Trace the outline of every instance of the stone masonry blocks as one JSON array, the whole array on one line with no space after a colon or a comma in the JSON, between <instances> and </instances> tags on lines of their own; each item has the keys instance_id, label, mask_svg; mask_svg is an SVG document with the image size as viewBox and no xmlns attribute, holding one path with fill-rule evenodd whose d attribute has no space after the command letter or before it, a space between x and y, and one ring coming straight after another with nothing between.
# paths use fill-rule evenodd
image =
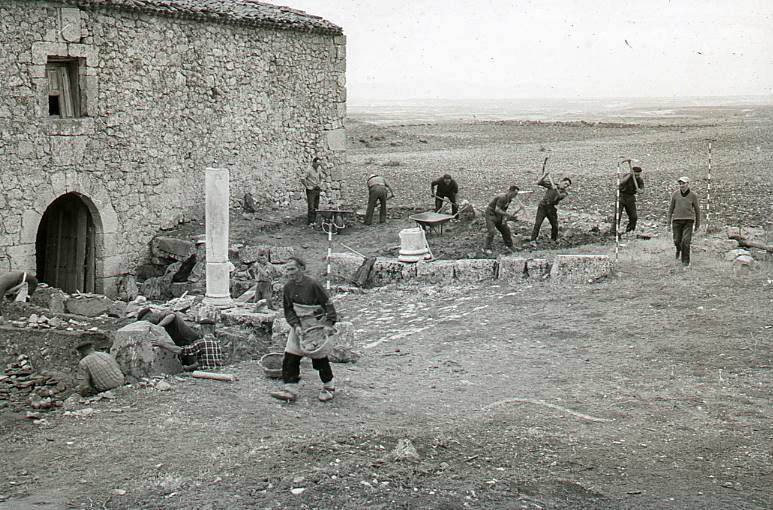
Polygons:
<instances>
[{"instance_id":1,"label":"stone masonry blocks","mask_svg":"<svg viewBox=\"0 0 773 510\"><path fill-rule=\"evenodd\" d=\"M515 283L523 281L525 277L525 274L527 259L521 257L503 256L498 257L498 265L497 278L503 281Z\"/></svg>"},{"instance_id":2,"label":"stone masonry blocks","mask_svg":"<svg viewBox=\"0 0 773 510\"><path fill-rule=\"evenodd\" d=\"M584 283L591 282L595 280L611 273L612 265L608 256L604 255L557 255L553 263L550 273L551 281L555 282L576 283Z\"/></svg>"},{"instance_id":3,"label":"stone masonry blocks","mask_svg":"<svg viewBox=\"0 0 773 510\"><path fill-rule=\"evenodd\" d=\"M332 253L330 257L331 275L332 273L334 279L339 278L343 279L349 282L353 281L355 274L364 261L364 257L347 253Z\"/></svg>"},{"instance_id":4,"label":"stone masonry blocks","mask_svg":"<svg viewBox=\"0 0 773 510\"><path fill-rule=\"evenodd\" d=\"M375 263L370 277L371 281L374 286L380 286L392 283L396 283L407 280L416 276L416 263L404 263L392 258L378 257Z\"/></svg>"},{"instance_id":5,"label":"stone masonry blocks","mask_svg":"<svg viewBox=\"0 0 773 510\"><path fill-rule=\"evenodd\" d=\"M473 283L483 281L488 281L493 280L495 276L496 260L492 259L464 259L457 260L454 269L455 278L460 282L465 283Z\"/></svg>"},{"instance_id":6,"label":"stone masonry blocks","mask_svg":"<svg viewBox=\"0 0 773 510\"><path fill-rule=\"evenodd\" d=\"M542 280L549 275L550 267L549 261L545 259L528 259L526 262L526 277L530 280Z\"/></svg>"},{"instance_id":7,"label":"stone masonry blocks","mask_svg":"<svg viewBox=\"0 0 773 510\"><path fill-rule=\"evenodd\" d=\"M430 262L422 261L416 263L417 275L417 280L428 283L437 284L445 284L452 283L454 278L454 268L456 264L456 260L438 260Z\"/></svg>"}]
</instances>

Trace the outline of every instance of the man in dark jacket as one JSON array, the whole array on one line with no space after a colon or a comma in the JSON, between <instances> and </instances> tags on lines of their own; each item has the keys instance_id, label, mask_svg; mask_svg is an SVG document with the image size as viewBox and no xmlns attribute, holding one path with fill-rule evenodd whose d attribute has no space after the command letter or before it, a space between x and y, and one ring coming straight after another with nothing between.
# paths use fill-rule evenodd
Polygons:
<instances>
[{"instance_id":1,"label":"man in dark jacket","mask_svg":"<svg viewBox=\"0 0 773 510\"><path fill-rule=\"evenodd\" d=\"M559 228L558 223L558 218L556 205L568 195L567 190L572 183L571 179L567 177L562 178L556 186L550 177L549 173L545 173L537 184L548 189L538 206L536 218L531 238L532 245L536 245L536 241L545 218L548 219L551 225L551 241L557 241Z\"/></svg>"},{"instance_id":2,"label":"man in dark jacket","mask_svg":"<svg viewBox=\"0 0 773 510\"><path fill-rule=\"evenodd\" d=\"M440 178L436 179L431 182L431 193L435 200L435 206L434 211L437 212L443 207L443 199L446 198L452 205L452 213L455 217L458 213L457 197L458 189L458 183L452 178L450 174L445 174Z\"/></svg>"},{"instance_id":3,"label":"man in dark jacket","mask_svg":"<svg viewBox=\"0 0 773 510\"><path fill-rule=\"evenodd\" d=\"M492 245L496 229L501 233L504 243L508 251L512 251L513 247L512 235L507 221L516 219L516 214L523 208L522 206L512 214L508 213L507 210L512 200L518 195L519 187L516 185L511 185L506 193L500 194L494 197L485 210L485 216L487 233L484 251L489 255L492 250Z\"/></svg>"},{"instance_id":4,"label":"man in dark jacket","mask_svg":"<svg viewBox=\"0 0 773 510\"><path fill-rule=\"evenodd\" d=\"M642 169L636 165L632 170L621 182L619 186L619 208L616 227L619 228L624 210L628 217L628 222L625 232L631 232L635 230L638 218L637 214L636 195L644 186L644 182L641 177Z\"/></svg>"},{"instance_id":5,"label":"man in dark jacket","mask_svg":"<svg viewBox=\"0 0 773 510\"><path fill-rule=\"evenodd\" d=\"M326 292L319 282L304 274L306 267L305 262L297 257L291 257L285 269L289 280L283 288L283 305L285 318L290 327L283 360L283 376L284 388L271 392L272 397L289 402L296 401L298 394L298 384L300 380L300 361L305 356L311 358L313 368L318 371L323 386L319 395L319 400L325 402L333 399L335 391L335 381L328 357L331 346L328 336L336 333L333 326L337 320L336 311Z\"/></svg>"}]
</instances>

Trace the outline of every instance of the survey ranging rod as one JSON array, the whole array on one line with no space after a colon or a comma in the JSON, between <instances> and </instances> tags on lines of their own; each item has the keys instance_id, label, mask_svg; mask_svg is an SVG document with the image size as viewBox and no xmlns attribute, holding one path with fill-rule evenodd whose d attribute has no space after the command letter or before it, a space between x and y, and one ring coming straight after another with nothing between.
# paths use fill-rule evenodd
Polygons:
<instances>
[{"instance_id":1,"label":"survey ranging rod","mask_svg":"<svg viewBox=\"0 0 773 510\"><path fill-rule=\"evenodd\" d=\"M345 225L338 225L335 220L335 215L331 215L331 219L329 221L323 217L321 224L322 230L328 234L328 244L326 262L326 290L330 291L331 267L332 243L332 235L334 230L339 231L337 230L343 229Z\"/></svg>"},{"instance_id":2,"label":"survey ranging rod","mask_svg":"<svg viewBox=\"0 0 773 510\"><path fill-rule=\"evenodd\" d=\"M712 140L708 138L708 162L707 185L706 210L706 226L708 231L710 219L711 192L711 181L712 159Z\"/></svg>"},{"instance_id":3,"label":"survey ranging rod","mask_svg":"<svg viewBox=\"0 0 773 510\"><path fill-rule=\"evenodd\" d=\"M615 216L613 221L615 232L615 262L619 261L618 260L619 254L619 232L620 216L619 212L620 204L620 190L619 192L620 184L620 162L618 162L616 168L616 181L617 185L616 188L615 210Z\"/></svg>"}]
</instances>

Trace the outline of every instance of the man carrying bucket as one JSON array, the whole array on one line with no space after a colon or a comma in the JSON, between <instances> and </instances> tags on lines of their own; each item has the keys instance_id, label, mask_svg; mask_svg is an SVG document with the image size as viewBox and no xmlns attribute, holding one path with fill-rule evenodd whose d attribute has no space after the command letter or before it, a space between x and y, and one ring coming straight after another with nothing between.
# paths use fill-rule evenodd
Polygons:
<instances>
[{"instance_id":1,"label":"man carrying bucket","mask_svg":"<svg viewBox=\"0 0 773 510\"><path fill-rule=\"evenodd\" d=\"M289 402L296 401L298 394L298 384L300 380L300 361L305 356L311 358L313 368L318 371L323 386L318 399L324 402L334 399L335 381L328 357L332 344L332 336L336 331L333 326L337 319L336 311L323 287L315 280L304 274L306 263L298 257L290 257L286 270L289 280L283 291L283 299L285 319L291 327L288 337L283 360L282 375L284 385L282 389L271 392L272 397Z\"/></svg>"}]
</instances>

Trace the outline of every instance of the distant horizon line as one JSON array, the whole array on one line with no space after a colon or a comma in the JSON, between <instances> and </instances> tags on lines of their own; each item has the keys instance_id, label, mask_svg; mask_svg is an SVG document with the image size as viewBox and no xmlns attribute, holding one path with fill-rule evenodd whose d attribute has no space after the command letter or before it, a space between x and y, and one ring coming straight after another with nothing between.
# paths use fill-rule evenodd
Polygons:
<instances>
[{"instance_id":1,"label":"distant horizon line","mask_svg":"<svg viewBox=\"0 0 773 510\"><path fill-rule=\"evenodd\" d=\"M537 96L523 97L468 97L464 98L442 97L426 97L392 98L377 97L361 98L349 98L347 104L378 101L383 102L416 101L527 101L561 101L596 100L695 100L720 99L724 100L733 99L764 99L773 102L773 94L732 94L730 95L707 95L673 96L654 95L650 96L589 96L541 97Z\"/></svg>"}]
</instances>

